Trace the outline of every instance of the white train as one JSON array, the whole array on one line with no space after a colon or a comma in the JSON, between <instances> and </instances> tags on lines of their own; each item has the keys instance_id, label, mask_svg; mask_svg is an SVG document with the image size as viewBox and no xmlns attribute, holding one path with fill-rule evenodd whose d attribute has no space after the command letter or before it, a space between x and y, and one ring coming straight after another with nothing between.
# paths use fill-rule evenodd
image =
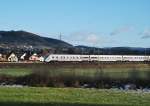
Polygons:
<instances>
[{"instance_id":1,"label":"white train","mask_svg":"<svg viewBox=\"0 0 150 106\"><path fill-rule=\"evenodd\" d=\"M150 56L138 55L78 55L62 54L52 54L48 56L45 60L45 62L58 61L72 61L72 62L76 61L80 62L85 61L150 61Z\"/></svg>"}]
</instances>

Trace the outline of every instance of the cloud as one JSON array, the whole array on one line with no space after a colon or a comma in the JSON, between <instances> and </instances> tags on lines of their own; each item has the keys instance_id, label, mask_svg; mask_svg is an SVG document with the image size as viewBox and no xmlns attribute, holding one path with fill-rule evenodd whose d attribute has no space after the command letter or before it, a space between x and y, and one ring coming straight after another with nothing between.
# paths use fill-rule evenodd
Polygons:
<instances>
[{"instance_id":1,"label":"cloud","mask_svg":"<svg viewBox=\"0 0 150 106\"><path fill-rule=\"evenodd\" d=\"M79 32L74 32L69 35L67 39L68 39L68 41L75 45L85 45L99 47L97 46L101 47L99 46L104 46L108 45L115 44L118 42L116 39L114 39L108 35L106 35L102 33L93 32L83 31L77 31Z\"/></svg>"},{"instance_id":2,"label":"cloud","mask_svg":"<svg viewBox=\"0 0 150 106\"><path fill-rule=\"evenodd\" d=\"M130 32L134 30L134 27L130 26L124 26L126 27L122 27L111 32L110 35L117 35L121 33L128 32Z\"/></svg>"},{"instance_id":3,"label":"cloud","mask_svg":"<svg viewBox=\"0 0 150 106\"><path fill-rule=\"evenodd\" d=\"M140 38L145 39L146 39L150 38L150 35L145 35Z\"/></svg>"},{"instance_id":4,"label":"cloud","mask_svg":"<svg viewBox=\"0 0 150 106\"><path fill-rule=\"evenodd\" d=\"M146 39L150 38L150 29L146 29L141 33L139 34L143 36L140 38L145 39Z\"/></svg>"},{"instance_id":5,"label":"cloud","mask_svg":"<svg viewBox=\"0 0 150 106\"><path fill-rule=\"evenodd\" d=\"M92 45L90 46L95 45L96 45L100 43L103 43L103 40L101 40L102 38L102 34L94 32L82 31L77 31L79 32L75 32L71 33L71 39L70 37L71 41L75 42L75 44Z\"/></svg>"},{"instance_id":6,"label":"cloud","mask_svg":"<svg viewBox=\"0 0 150 106\"><path fill-rule=\"evenodd\" d=\"M97 35L93 33L94 34L89 34L86 39L86 41L92 44L94 44L98 43L99 39Z\"/></svg>"}]
</instances>

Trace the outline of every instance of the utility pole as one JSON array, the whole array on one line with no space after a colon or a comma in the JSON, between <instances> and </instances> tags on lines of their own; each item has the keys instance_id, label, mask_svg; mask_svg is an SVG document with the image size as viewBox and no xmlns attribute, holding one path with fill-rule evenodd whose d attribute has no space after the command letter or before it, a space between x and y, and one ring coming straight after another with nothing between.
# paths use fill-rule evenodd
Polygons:
<instances>
[{"instance_id":1,"label":"utility pole","mask_svg":"<svg viewBox=\"0 0 150 106\"><path fill-rule=\"evenodd\" d=\"M146 54L147 50L146 52L146 46L145 49L145 60L146 58ZM145 62L146 64L146 61Z\"/></svg>"},{"instance_id":2,"label":"utility pole","mask_svg":"<svg viewBox=\"0 0 150 106\"><path fill-rule=\"evenodd\" d=\"M61 55L62 51L62 49L59 45L58 49L58 53L60 53ZM59 36L59 40L62 41L62 34L60 32Z\"/></svg>"},{"instance_id":3,"label":"utility pole","mask_svg":"<svg viewBox=\"0 0 150 106\"><path fill-rule=\"evenodd\" d=\"M60 32L59 39L60 40L62 40L62 34Z\"/></svg>"},{"instance_id":4,"label":"utility pole","mask_svg":"<svg viewBox=\"0 0 150 106\"><path fill-rule=\"evenodd\" d=\"M145 55L146 57L146 52L147 52L145 47Z\"/></svg>"}]
</instances>

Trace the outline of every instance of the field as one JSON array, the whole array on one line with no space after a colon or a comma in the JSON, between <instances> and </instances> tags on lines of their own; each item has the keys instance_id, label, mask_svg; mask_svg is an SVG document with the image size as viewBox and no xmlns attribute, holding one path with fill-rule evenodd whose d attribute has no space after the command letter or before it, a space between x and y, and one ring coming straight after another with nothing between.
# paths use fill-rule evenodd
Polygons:
<instances>
[{"instance_id":1,"label":"field","mask_svg":"<svg viewBox=\"0 0 150 106\"><path fill-rule=\"evenodd\" d=\"M150 79L150 64L140 63L123 63L125 64L119 63L105 63L101 64L97 63L71 63L73 64L67 63L56 63L44 64L40 63L24 64L20 63L16 64L17 63L13 63L9 64L0 64L0 83L4 82L7 84L17 84L33 86L38 86L59 87L80 87L84 85L84 84L88 84L92 87L101 88L109 88L113 86L122 86L123 84L132 83L136 84L138 86L149 87L150 85L149 83Z\"/></svg>"},{"instance_id":2,"label":"field","mask_svg":"<svg viewBox=\"0 0 150 106\"><path fill-rule=\"evenodd\" d=\"M102 90L94 89L68 88L42 88L38 87L36 88L32 87L26 88L27 87L21 88L12 88L0 87L0 105L3 106L52 106L50 105L55 106L149 106L150 102L150 95L149 93L145 93L133 91L127 91L127 92L112 90Z\"/></svg>"},{"instance_id":3,"label":"field","mask_svg":"<svg viewBox=\"0 0 150 106\"><path fill-rule=\"evenodd\" d=\"M135 72L137 73L139 78L147 78L149 77L148 74L150 71L150 64L113 64L89 64L91 63L81 64L44 64L36 63L34 64L17 64L13 63L15 64L0 64L0 75L20 76L23 76L28 75L34 72L39 71L46 71L53 76L57 76L61 75L66 76L73 76L71 75L82 77L84 76L94 78L92 77L96 77L96 75L100 74L106 77L119 78L126 78L130 77L130 73Z\"/></svg>"},{"instance_id":4,"label":"field","mask_svg":"<svg viewBox=\"0 0 150 106\"><path fill-rule=\"evenodd\" d=\"M29 69L23 68L2 68L4 69L0 69L0 75L4 75L13 76L17 76L15 77L19 76L23 76L31 74L33 72Z\"/></svg>"},{"instance_id":5,"label":"field","mask_svg":"<svg viewBox=\"0 0 150 106\"><path fill-rule=\"evenodd\" d=\"M127 90L129 91L121 90L117 90L116 87L119 88L121 84L125 84L131 82L139 86L146 87L150 87L150 64L140 63L131 63L122 64L118 63L112 64L101 64L93 63L95 64L84 63L80 64L76 63L71 64L65 63L61 63L43 64L39 63L31 64L16 64L10 63L12 64L0 64L0 85L1 83L0 92L0 106L149 106L150 102L150 92L142 92L142 90L138 91L134 90ZM25 87L16 87L12 86L6 87L8 85L15 85L13 84L26 85ZM87 87L84 87L85 84L91 85ZM114 87L115 85L115 89L111 89ZM98 88L104 88L102 89L96 89ZM107 87L109 89L103 89Z\"/></svg>"}]
</instances>

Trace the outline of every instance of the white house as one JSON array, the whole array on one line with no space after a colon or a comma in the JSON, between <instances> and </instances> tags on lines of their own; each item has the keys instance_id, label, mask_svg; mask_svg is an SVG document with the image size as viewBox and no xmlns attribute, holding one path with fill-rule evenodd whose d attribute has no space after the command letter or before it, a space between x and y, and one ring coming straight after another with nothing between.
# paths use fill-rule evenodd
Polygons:
<instances>
[{"instance_id":1,"label":"white house","mask_svg":"<svg viewBox=\"0 0 150 106\"><path fill-rule=\"evenodd\" d=\"M28 54L24 53L20 58L22 60L24 60L26 55Z\"/></svg>"},{"instance_id":2,"label":"white house","mask_svg":"<svg viewBox=\"0 0 150 106\"><path fill-rule=\"evenodd\" d=\"M3 57L1 53L0 54L0 61L4 60L3 59Z\"/></svg>"},{"instance_id":3,"label":"white house","mask_svg":"<svg viewBox=\"0 0 150 106\"><path fill-rule=\"evenodd\" d=\"M42 55L40 58L39 56L39 61L42 62L44 62L45 59Z\"/></svg>"},{"instance_id":4,"label":"white house","mask_svg":"<svg viewBox=\"0 0 150 106\"><path fill-rule=\"evenodd\" d=\"M0 57L2 57L2 54L0 52Z\"/></svg>"},{"instance_id":5,"label":"white house","mask_svg":"<svg viewBox=\"0 0 150 106\"><path fill-rule=\"evenodd\" d=\"M13 53L12 52L8 58L8 61L11 62L18 62L18 57Z\"/></svg>"}]
</instances>

